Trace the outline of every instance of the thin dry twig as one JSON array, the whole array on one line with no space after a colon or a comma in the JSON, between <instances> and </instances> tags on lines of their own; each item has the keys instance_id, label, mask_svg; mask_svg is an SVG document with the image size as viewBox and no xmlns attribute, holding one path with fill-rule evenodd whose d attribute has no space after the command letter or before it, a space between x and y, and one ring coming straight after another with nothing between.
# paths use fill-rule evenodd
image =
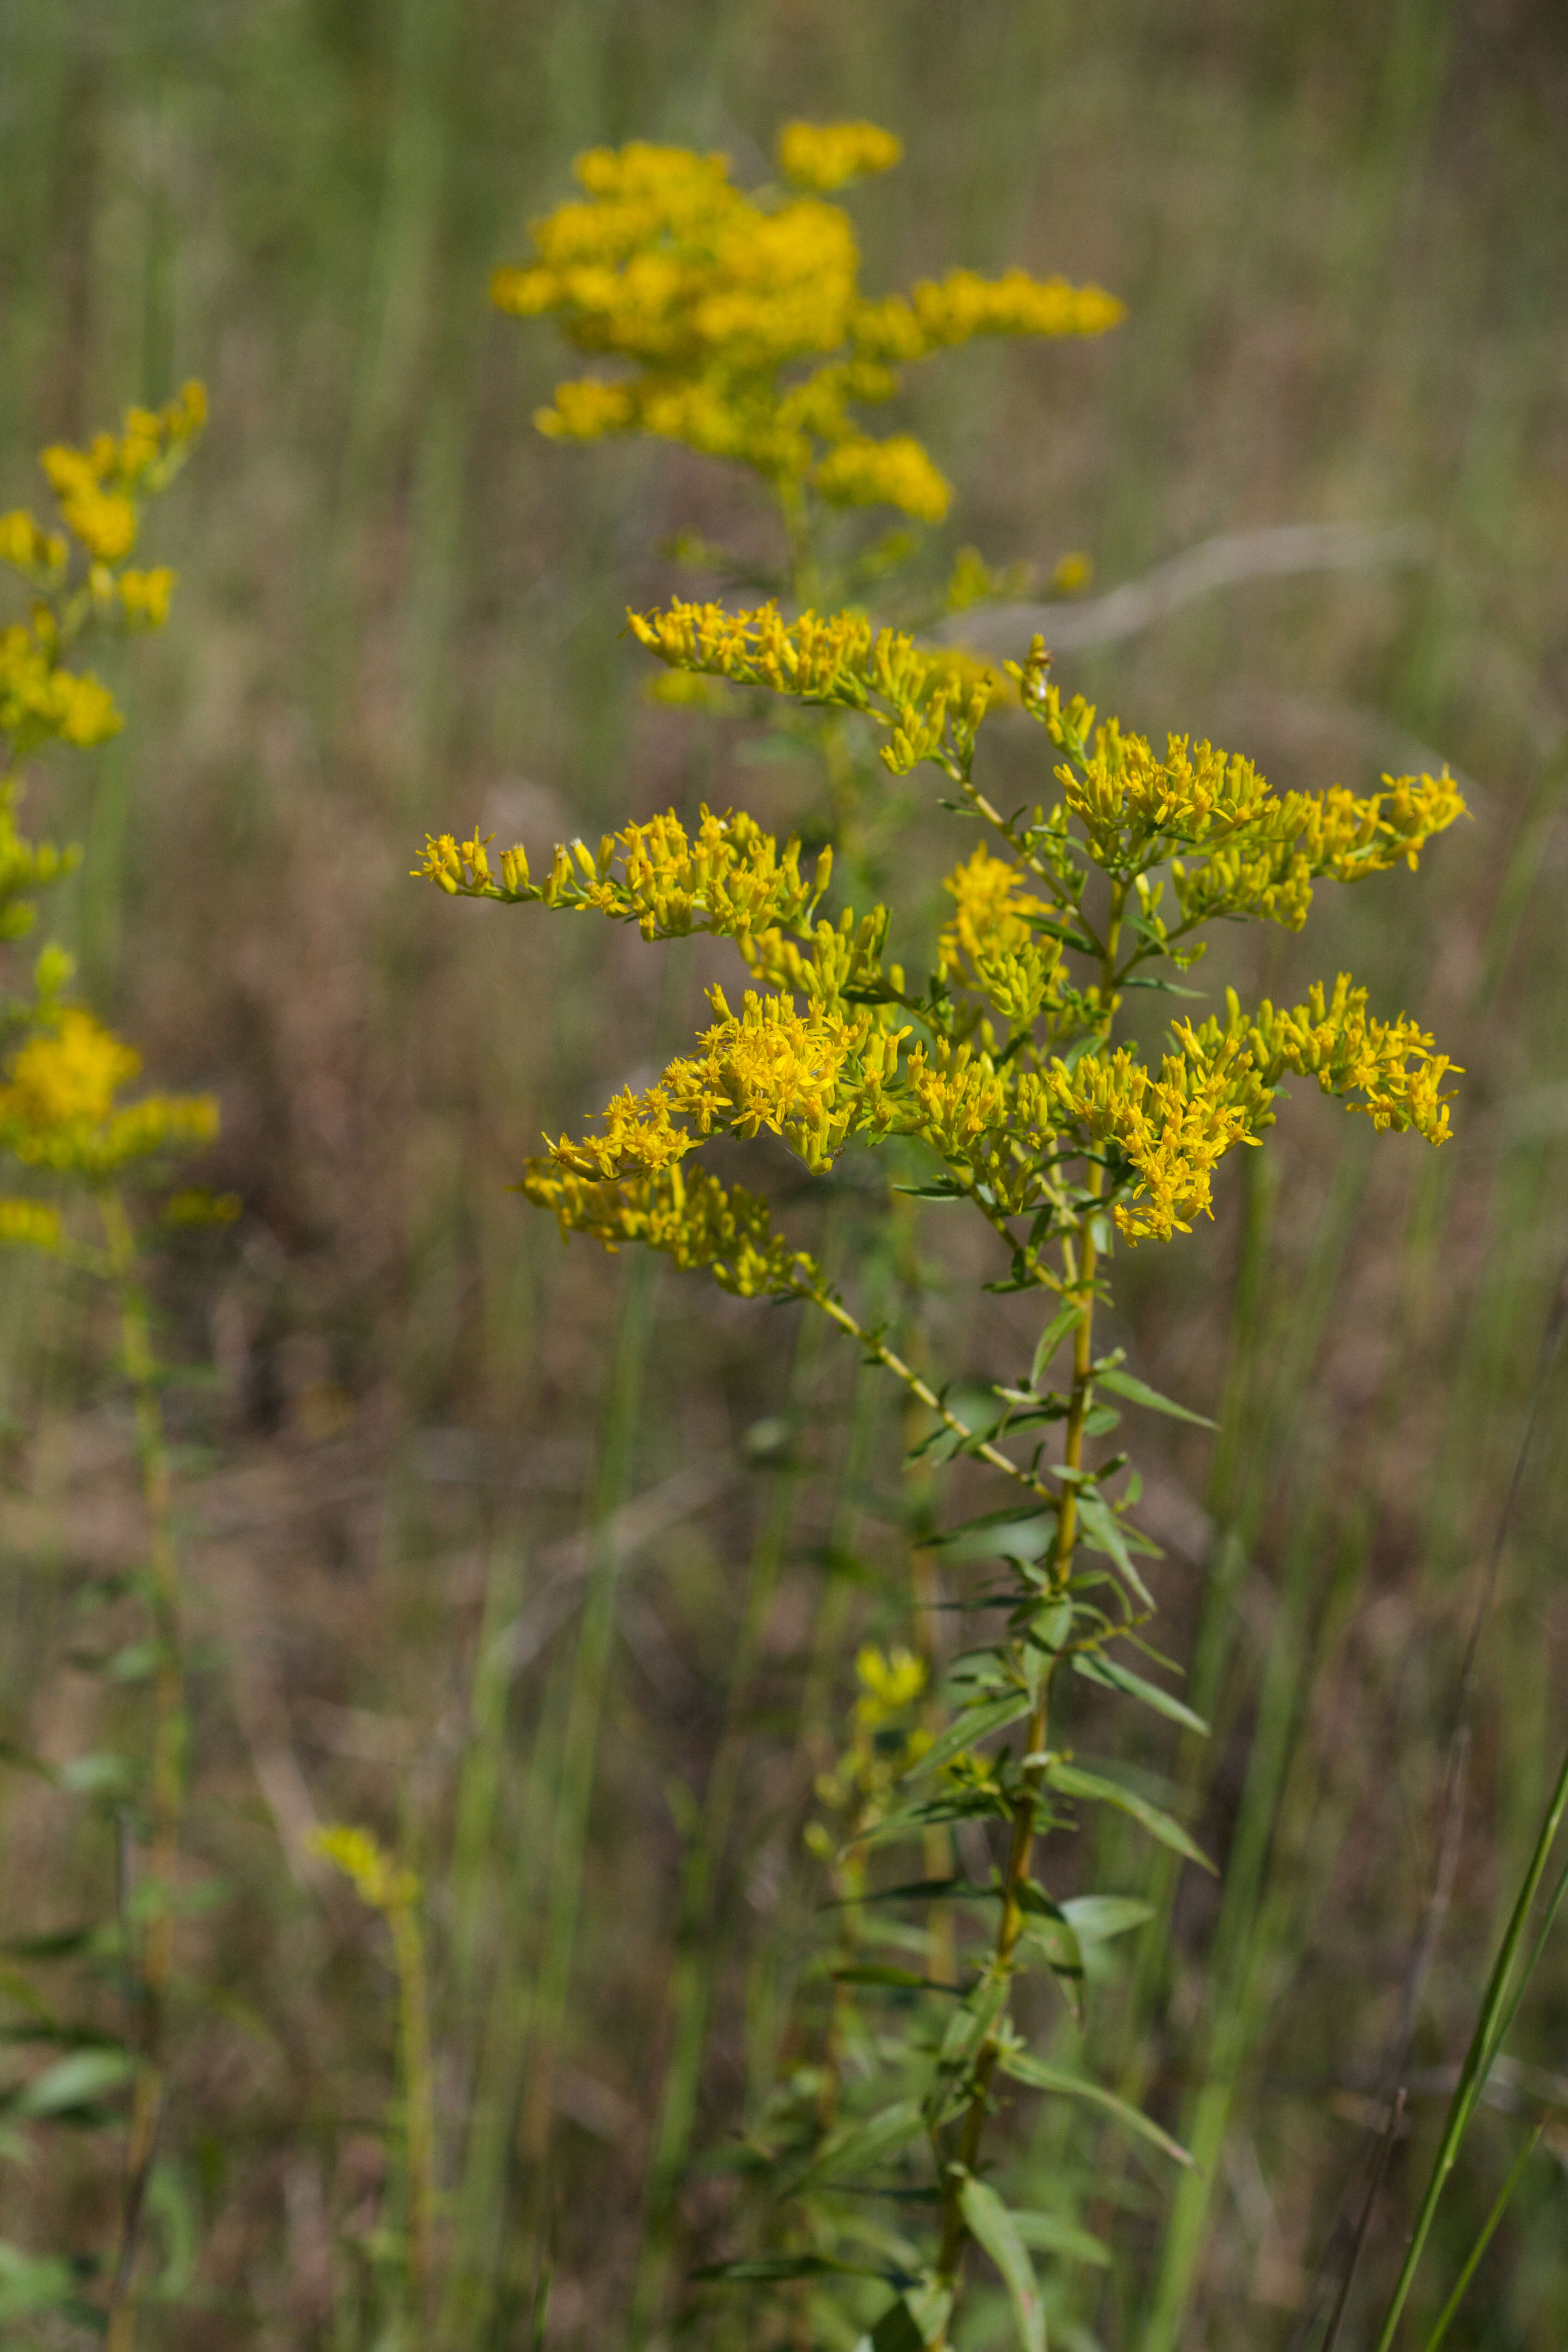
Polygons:
<instances>
[{"instance_id":1,"label":"thin dry twig","mask_svg":"<svg viewBox=\"0 0 1568 2352\"><path fill-rule=\"evenodd\" d=\"M1423 562L1430 552L1430 535L1415 525L1370 530L1357 524L1289 525L1215 537L1153 567L1141 578L1090 600L1007 603L966 612L942 621L931 634L939 642L962 644L979 651L1014 651L1038 632L1058 655L1115 643L1138 634L1196 597L1255 579Z\"/></svg>"}]
</instances>

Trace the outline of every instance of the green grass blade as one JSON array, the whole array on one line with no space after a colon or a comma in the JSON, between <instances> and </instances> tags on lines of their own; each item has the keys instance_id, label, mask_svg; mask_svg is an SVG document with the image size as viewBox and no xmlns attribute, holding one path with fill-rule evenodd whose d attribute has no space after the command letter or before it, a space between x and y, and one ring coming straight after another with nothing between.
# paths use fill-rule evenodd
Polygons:
<instances>
[{"instance_id":1,"label":"green grass blade","mask_svg":"<svg viewBox=\"0 0 1568 2352\"><path fill-rule=\"evenodd\" d=\"M1497 2199L1459 2274L1453 2290L1427 2341L1425 2352L1436 2352L1484 2253L1540 2141L1545 2125L1539 2125L1515 2158Z\"/></svg>"},{"instance_id":2,"label":"green grass blade","mask_svg":"<svg viewBox=\"0 0 1568 2352\"><path fill-rule=\"evenodd\" d=\"M1390 2352L1439 2200L1497 2054L1507 2010L1509 1989L1536 1895L1568 1803L1568 1759L1566 1755L1483 1999L1480 2013L1450 2106L1437 2154L1374 2352ZM1529 1964L1533 1969L1543 1941L1539 1937ZM1529 1974L1520 1979L1521 1994Z\"/></svg>"}]
</instances>

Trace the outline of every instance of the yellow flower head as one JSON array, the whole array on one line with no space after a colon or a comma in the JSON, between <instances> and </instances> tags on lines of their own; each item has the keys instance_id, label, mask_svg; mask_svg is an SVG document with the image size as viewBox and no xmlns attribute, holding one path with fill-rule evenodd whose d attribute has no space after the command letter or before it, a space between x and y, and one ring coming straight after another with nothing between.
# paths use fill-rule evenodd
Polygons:
<instances>
[{"instance_id":1,"label":"yellow flower head","mask_svg":"<svg viewBox=\"0 0 1568 2352\"><path fill-rule=\"evenodd\" d=\"M1012 273L994 282L967 272L876 302L860 293L858 246L847 213L821 198L852 178L893 165L902 151L893 135L867 124L790 124L780 137L780 168L800 194L747 194L733 184L726 157L644 142L589 152L574 166L584 198L565 203L533 225L534 260L495 274L492 299L515 316L552 315L578 351L625 362L631 373L565 382L535 422L552 436L588 439L608 433L644 432L747 465L791 505L808 488L831 506L889 505L927 521L945 513L950 488L922 446L906 435L876 440L854 418L856 405L888 400L899 388L898 366L978 334L1099 334L1121 318L1121 306L1098 289Z\"/></svg>"},{"instance_id":2,"label":"yellow flower head","mask_svg":"<svg viewBox=\"0 0 1568 2352\"><path fill-rule=\"evenodd\" d=\"M310 1850L321 1856L349 1879L366 1906L387 1915L410 1908L420 1897L420 1882L412 1871L398 1867L369 1832L357 1826L335 1825L316 1830L307 1839Z\"/></svg>"},{"instance_id":3,"label":"yellow flower head","mask_svg":"<svg viewBox=\"0 0 1568 2352\"><path fill-rule=\"evenodd\" d=\"M819 125L797 121L783 127L775 145L780 172L792 185L823 194L832 193L855 179L891 169L902 160L902 143L895 135L866 121Z\"/></svg>"},{"instance_id":4,"label":"yellow flower head","mask_svg":"<svg viewBox=\"0 0 1568 2352\"><path fill-rule=\"evenodd\" d=\"M139 1055L82 1007L65 1007L13 1054L7 1065L7 1082L0 1087L0 1147L22 1162L101 1181L135 1159L199 1149L216 1137L218 1108L211 1097L152 1096L122 1107L116 1100L120 1089L136 1076L142 1065Z\"/></svg>"},{"instance_id":5,"label":"yellow flower head","mask_svg":"<svg viewBox=\"0 0 1568 2352\"><path fill-rule=\"evenodd\" d=\"M872 1731L905 1711L921 1697L928 1679L926 1662L906 1647L897 1646L886 1653L868 1643L858 1651L854 1664L859 1690L855 1710L858 1722Z\"/></svg>"}]
</instances>

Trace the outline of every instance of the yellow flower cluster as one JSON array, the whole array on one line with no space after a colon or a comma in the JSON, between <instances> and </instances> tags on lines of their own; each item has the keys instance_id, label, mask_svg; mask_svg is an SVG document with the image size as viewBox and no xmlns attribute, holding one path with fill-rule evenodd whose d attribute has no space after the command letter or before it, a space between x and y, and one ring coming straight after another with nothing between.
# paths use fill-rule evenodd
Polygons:
<instances>
[{"instance_id":1,"label":"yellow flower cluster","mask_svg":"<svg viewBox=\"0 0 1568 2352\"><path fill-rule=\"evenodd\" d=\"M708 1269L724 1290L744 1297L807 1293L820 1281L811 1259L774 1231L767 1203L739 1186L727 1188L706 1170L672 1163L651 1176L608 1179L583 1175L552 1160L531 1160L519 1190L534 1204L556 1215L563 1242L575 1233L593 1238L612 1253L626 1244L640 1244L669 1256L680 1270Z\"/></svg>"},{"instance_id":2,"label":"yellow flower cluster","mask_svg":"<svg viewBox=\"0 0 1568 2352\"><path fill-rule=\"evenodd\" d=\"M205 423L206 412L205 389L193 382L158 413L136 407L126 412L122 435L100 434L85 448L56 444L43 452L42 463L68 529L93 561L108 567L124 560L134 545L138 524L137 500L167 486Z\"/></svg>"},{"instance_id":3,"label":"yellow flower cluster","mask_svg":"<svg viewBox=\"0 0 1568 2352\"><path fill-rule=\"evenodd\" d=\"M673 1060L658 1084L640 1096L624 1092L606 1106L604 1134L580 1142L563 1136L552 1150L562 1167L595 1179L648 1173L668 1166L716 1131L753 1138L764 1129L786 1139L810 1169L829 1165L853 1133L886 1133L897 1116L888 1090L897 1073L900 1043L908 1031L891 1029L869 1008L848 1014L813 1008L802 1015L788 996L745 992L740 1014L733 1013L717 985L709 995L719 1020L699 1037L700 1053Z\"/></svg>"},{"instance_id":4,"label":"yellow flower cluster","mask_svg":"<svg viewBox=\"0 0 1568 2352\"><path fill-rule=\"evenodd\" d=\"M927 1685L928 1669L925 1661L906 1647L897 1646L885 1653L868 1643L856 1655L855 1669L859 1690L855 1707L855 1720L872 1733L908 1710L920 1697Z\"/></svg>"},{"instance_id":5,"label":"yellow flower cluster","mask_svg":"<svg viewBox=\"0 0 1568 2352\"><path fill-rule=\"evenodd\" d=\"M926 521L942 519L950 488L921 444L905 435L877 440L855 421L855 405L888 400L899 388L898 367L980 334L1095 336L1118 322L1122 307L1100 290L1012 272L994 282L964 270L884 300L868 300L858 290L858 250L848 216L821 194L900 160L899 142L871 124L790 125L780 134L780 173L805 194L749 195L733 184L725 157L641 142L584 153L574 167L586 199L564 203L532 226L536 260L496 273L491 292L498 306L519 316L552 315L578 350L629 362L635 373L608 382L594 376L563 383L536 420L543 432L574 439L637 431L672 439L753 467L792 506L808 487L831 506L890 505ZM784 373L805 362L805 378Z\"/></svg>"},{"instance_id":6,"label":"yellow flower cluster","mask_svg":"<svg viewBox=\"0 0 1568 2352\"><path fill-rule=\"evenodd\" d=\"M120 1089L136 1076L142 1065L138 1054L80 1006L61 1008L10 1056L0 1093L0 1149L25 1164L102 1183L132 1160L198 1149L214 1139L218 1127L217 1106L212 1097L153 1095L125 1106L115 1100Z\"/></svg>"},{"instance_id":7,"label":"yellow flower cluster","mask_svg":"<svg viewBox=\"0 0 1568 2352\"><path fill-rule=\"evenodd\" d=\"M328 1862L351 1881L363 1903L385 1915L410 1908L420 1898L420 1882L415 1873L395 1864L369 1832L355 1826L335 1825L313 1831L306 1841L310 1850Z\"/></svg>"},{"instance_id":8,"label":"yellow flower cluster","mask_svg":"<svg viewBox=\"0 0 1568 2352\"><path fill-rule=\"evenodd\" d=\"M72 672L63 665L58 634L47 611L42 611L31 626L16 622L0 632L0 734L9 746L9 765L28 755L45 741L54 740L86 748L107 740L118 731L123 720L111 694L93 674Z\"/></svg>"},{"instance_id":9,"label":"yellow flower cluster","mask_svg":"<svg viewBox=\"0 0 1568 2352\"><path fill-rule=\"evenodd\" d=\"M1007 667L1023 686L1023 702L1069 756L1057 770L1065 804L1083 827L1093 862L1112 875L1137 875L1169 858L1184 928L1221 917L1263 919L1297 929L1304 922L1317 879L1353 882L1403 863L1414 866L1424 845L1467 812L1450 777L1384 777L1384 791L1363 798L1337 785L1321 793L1274 793L1248 759L1182 736L1169 736L1163 760L1142 735L1124 733L1113 719L1096 729L1094 710L1079 697L1065 709L1056 688L1044 683L1042 642L1037 638L1027 665ZM1177 852L1201 848L1203 860L1191 867Z\"/></svg>"},{"instance_id":10,"label":"yellow flower cluster","mask_svg":"<svg viewBox=\"0 0 1568 2352\"><path fill-rule=\"evenodd\" d=\"M787 624L775 604L742 612L676 599L667 607L627 618L641 644L672 668L754 685L808 702L835 705L864 712L889 731L879 757L893 774L905 774L921 760L931 759L955 775L966 772L979 726L1000 683L995 671L963 654L924 653L907 634L875 626L862 616L846 611L826 618L809 611Z\"/></svg>"},{"instance_id":11,"label":"yellow flower cluster","mask_svg":"<svg viewBox=\"0 0 1568 2352\"><path fill-rule=\"evenodd\" d=\"M1433 1039L1403 1015L1388 1023L1368 1016L1366 992L1341 975L1331 996L1315 984L1305 1005L1277 1011L1267 1000L1251 1015L1243 1013L1234 992L1227 992L1227 1020L1173 1024L1179 1052L1166 1056L1157 1075L1142 1066L1129 1047L1080 1058L1070 1072L1058 1061L1045 1074L1056 1122L1085 1145L1115 1148L1132 1171L1132 1196L1115 1209L1118 1223L1130 1239L1166 1239L1210 1210L1212 1171L1234 1143L1255 1141L1273 1121L1274 1093L1286 1075L1316 1076L1322 1092L1341 1097L1382 1130L1415 1130L1436 1146L1449 1136L1449 1107L1440 1089L1453 1064L1432 1050Z\"/></svg>"},{"instance_id":12,"label":"yellow flower cluster","mask_svg":"<svg viewBox=\"0 0 1568 2352\"><path fill-rule=\"evenodd\" d=\"M822 194L831 193L858 178L892 169L902 160L902 142L893 134L866 121L828 124L796 121L785 125L778 135L776 152L781 173L791 185Z\"/></svg>"},{"instance_id":13,"label":"yellow flower cluster","mask_svg":"<svg viewBox=\"0 0 1568 2352\"><path fill-rule=\"evenodd\" d=\"M56 444L41 458L67 530L47 530L22 509L0 516L0 562L21 574L37 593L31 618L0 631L0 730L11 769L49 740L87 748L110 738L122 723L114 698L95 676L66 667L70 645L89 623L115 619L131 627L160 627L167 617L175 575L166 566L145 570L125 565L138 534L140 501L162 489L177 471L205 417L203 387L193 383L162 411L127 411L122 435L100 434L85 449ZM78 588L70 584L70 543L73 539L86 560L86 578Z\"/></svg>"},{"instance_id":14,"label":"yellow flower cluster","mask_svg":"<svg viewBox=\"0 0 1568 2352\"><path fill-rule=\"evenodd\" d=\"M1048 1000L1061 966L1061 949L1057 940L1037 938L1030 919L1055 918L1059 909L1027 888L1028 877L1016 863L999 857L982 844L946 879L942 887L955 899L954 912L939 940L939 971L944 979L959 976L982 991L1006 1020L1032 1024Z\"/></svg>"},{"instance_id":15,"label":"yellow flower cluster","mask_svg":"<svg viewBox=\"0 0 1568 2352\"><path fill-rule=\"evenodd\" d=\"M459 844L453 835L428 836L416 878L432 878L446 893L596 911L638 924L647 940L684 936L697 929L738 938L777 925L805 926L831 879L832 851L823 850L809 881L800 871L800 844L792 839L782 846L743 811L717 815L704 805L694 838L672 811L602 837L596 854L581 842L557 846L550 875L541 886L531 882L526 852L520 845L500 854L492 875L486 842L475 837Z\"/></svg>"},{"instance_id":16,"label":"yellow flower cluster","mask_svg":"<svg viewBox=\"0 0 1568 2352\"><path fill-rule=\"evenodd\" d=\"M60 1254L64 1244L64 1231L59 1213L52 1203L25 1199L0 1198L0 1246L30 1248L48 1255Z\"/></svg>"}]
</instances>

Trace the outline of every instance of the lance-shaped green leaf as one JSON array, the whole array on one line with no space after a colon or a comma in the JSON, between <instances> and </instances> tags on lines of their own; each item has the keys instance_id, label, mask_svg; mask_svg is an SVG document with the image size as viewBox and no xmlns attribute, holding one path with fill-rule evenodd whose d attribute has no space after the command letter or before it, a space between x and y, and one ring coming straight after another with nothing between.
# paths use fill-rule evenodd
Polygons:
<instances>
[{"instance_id":1,"label":"lance-shaped green leaf","mask_svg":"<svg viewBox=\"0 0 1568 2352\"><path fill-rule=\"evenodd\" d=\"M908 2289L883 2313L872 2329L858 2339L854 2352L922 2352L942 2336L952 2306L952 2293L931 2282Z\"/></svg>"},{"instance_id":2,"label":"lance-shaped green leaf","mask_svg":"<svg viewBox=\"0 0 1568 2352\"><path fill-rule=\"evenodd\" d=\"M1023 1935L1026 1942L1038 1948L1060 1985L1080 2031L1083 2023L1082 1983L1085 1972L1081 1946L1074 1927L1062 1910L1053 1905L1047 1912L1030 1911L1024 1921Z\"/></svg>"},{"instance_id":3,"label":"lance-shaped green leaf","mask_svg":"<svg viewBox=\"0 0 1568 2352\"><path fill-rule=\"evenodd\" d=\"M961 2000L966 1997L968 1989L927 1977L917 1972L890 1966L866 1964L836 1969L831 1971L833 1981L861 1987L904 1990L927 1990Z\"/></svg>"},{"instance_id":4,"label":"lance-shaped green leaf","mask_svg":"<svg viewBox=\"0 0 1568 2352\"><path fill-rule=\"evenodd\" d=\"M1061 1906L1081 1945L1099 1944L1143 1925L1156 1916L1152 1906L1139 1898L1116 1895L1087 1895L1069 1899Z\"/></svg>"},{"instance_id":5,"label":"lance-shaped green leaf","mask_svg":"<svg viewBox=\"0 0 1568 2352\"><path fill-rule=\"evenodd\" d=\"M1062 1760L1053 1759L1046 1766L1046 1778L1061 1794L1085 1801L1107 1803L1127 1813L1163 1843L1217 1875L1216 1868L1178 1822L1135 1792L1113 1781Z\"/></svg>"},{"instance_id":6,"label":"lance-shaped green leaf","mask_svg":"<svg viewBox=\"0 0 1568 2352\"><path fill-rule=\"evenodd\" d=\"M1044 2312L1031 2257L1012 2214L989 2185L967 2174L960 2186L960 2208L967 2228L996 2266L1006 2288L1018 2341L1026 2352L1047 2352Z\"/></svg>"},{"instance_id":7,"label":"lance-shaped green leaf","mask_svg":"<svg viewBox=\"0 0 1568 2352\"><path fill-rule=\"evenodd\" d=\"M780 2283L828 2274L884 2278L888 2273L876 2267L855 2264L822 2255L803 2253L736 2259L705 2266L688 2274L694 2284L759 2284Z\"/></svg>"},{"instance_id":8,"label":"lance-shaped green leaf","mask_svg":"<svg viewBox=\"0 0 1568 2352\"><path fill-rule=\"evenodd\" d=\"M1055 2215L1014 2210L1011 2216L1021 2240L1035 2252L1043 2252L1105 2267L1111 2262L1110 2249L1094 2235Z\"/></svg>"},{"instance_id":9,"label":"lance-shaped green leaf","mask_svg":"<svg viewBox=\"0 0 1568 2352\"><path fill-rule=\"evenodd\" d=\"M1104 1387L1133 1402L1173 1417L1212 1430L1219 1426L1215 1421L1193 1411L1164 1396L1133 1375L1112 1364L1101 1369L1097 1367L1094 1376L1097 1386Z\"/></svg>"},{"instance_id":10,"label":"lance-shaped green leaf","mask_svg":"<svg viewBox=\"0 0 1568 2352\"><path fill-rule=\"evenodd\" d=\"M977 1516L924 1539L931 1548L948 1549L960 1560L1009 1556L1031 1560L1041 1556L1054 1538L1058 1514L1053 1503L1032 1507L1005 1507Z\"/></svg>"},{"instance_id":11,"label":"lance-shaped green leaf","mask_svg":"<svg viewBox=\"0 0 1568 2352\"><path fill-rule=\"evenodd\" d=\"M1184 2148L1152 2119L1098 2084L1042 2062L1022 2048L1004 2048L1000 2061L1003 2070L1012 2078L1046 2092L1082 2099L1099 2107L1183 2166L1195 2169L1192 2157Z\"/></svg>"},{"instance_id":12,"label":"lance-shaped green leaf","mask_svg":"<svg viewBox=\"0 0 1568 2352\"><path fill-rule=\"evenodd\" d=\"M1144 1607L1153 1609L1153 1599L1131 1559L1129 1534L1100 1494L1080 1486L1078 1498L1078 1517L1086 1543L1110 1557ZM1138 1540L1138 1549L1151 1552L1155 1549L1145 1540Z\"/></svg>"},{"instance_id":13,"label":"lance-shaped green leaf","mask_svg":"<svg viewBox=\"0 0 1568 2352\"><path fill-rule=\"evenodd\" d=\"M98 2047L79 2050L54 2063L19 2091L15 2099L14 2113L31 2117L62 2116L93 2107L103 2097L121 2088L134 2070L133 2061L121 2049Z\"/></svg>"},{"instance_id":14,"label":"lance-shaped green leaf","mask_svg":"<svg viewBox=\"0 0 1568 2352\"><path fill-rule=\"evenodd\" d=\"M850 1907L862 1904L884 1904L903 1901L931 1902L944 1900L973 1901L1000 1899L1000 1886L983 1884L960 1877L911 1881L861 1895L837 1898L818 1906L823 1909Z\"/></svg>"},{"instance_id":15,"label":"lance-shaped green leaf","mask_svg":"<svg viewBox=\"0 0 1568 2352\"><path fill-rule=\"evenodd\" d=\"M1026 1692L1015 1690L999 1698L966 1707L905 1772L905 1780L915 1779L940 1768L978 1741L993 1735L1030 1712L1030 1701Z\"/></svg>"},{"instance_id":16,"label":"lance-shaped green leaf","mask_svg":"<svg viewBox=\"0 0 1568 2352\"><path fill-rule=\"evenodd\" d=\"M1180 1699L1116 1661L1098 1654L1079 1653L1073 1659L1075 1670L1087 1679L1134 1697L1165 1717L1206 1738L1210 1726Z\"/></svg>"},{"instance_id":17,"label":"lance-shaped green leaf","mask_svg":"<svg viewBox=\"0 0 1568 2352\"><path fill-rule=\"evenodd\" d=\"M873 2117L841 2133L822 2150L794 2180L789 2193L797 2193L816 2182L868 2168L897 2150L922 2130L921 2107L913 2100L900 2100L887 2106Z\"/></svg>"},{"instance_id":18,"label":"lance-shaped green leaf","mask_svg":"<svg viewBox=\"0 0 1568 2352\"><path fill-rule=\"evenodd\" d=\"M1061 1342L1082 1321L1084 1307L1081 1299L1074 1299L1062 1307L1047 1324L1040 1336L1032 1362L1029 1386L1037 1391L1041 1381Z\"/></svg>"}]
</instances>

